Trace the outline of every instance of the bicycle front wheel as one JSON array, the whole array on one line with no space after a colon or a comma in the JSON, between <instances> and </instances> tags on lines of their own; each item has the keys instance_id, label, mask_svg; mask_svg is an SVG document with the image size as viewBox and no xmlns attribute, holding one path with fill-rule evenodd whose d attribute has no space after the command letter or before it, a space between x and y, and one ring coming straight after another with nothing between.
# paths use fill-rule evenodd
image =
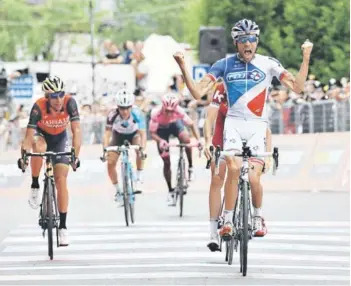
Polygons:
<instances>
[{"instance_id":1,"label":"bicycle front wheel","mask_svg":"<svg viewBox=\"0 0 351 286\"><path fill-rule=\"evenodd\" d=\"M130 165L129 167L129 183L131 194L130 192L128 196L129 206L130 218L132 223L134 224L135 220L135 201L134 188L133 179L133 175L132 170Z\"/></svg>"},{"instance_id":2,"label":"bicycle front wheel","mask_svg":"<svg viewBox=\"0 0 351 286\"><path fill-rule=\"evenodd\" d=\"M180 213L180 217L184 216L183 215L184 196L184 191L186 187L185 168L185 163L183 158L181 158L179 163L179 167L178 184L179 201Z\"/></svg>"},{"instance_id":3,"label":"bicycle front wheel","mask_svg":"<svg viewBox=\"0 0 351 286\"><path fill-rule=\"evenodd\" d=\"M242 225L243 227L240 240L240 253L241 271L243 276L246 276L247 272L247 268L248 244L249 235L248 234L249 229L248 228L249 204L249 199L248 197L249 193L248 183L244 182L242 186L243 187L242 194Z\"/></svg>"},{"instance_id":4,"label":"bicycle front wheel","mask_svg":"<svg viewBox=\"0 0 351 286\"><path fill-rule=\"evenodd\" d=\"M53 258L53 203L52 205L53 199L53 194L54 192L53 187L51 183L46 183L45 186L47 195L46 198L46 212L47 226L48 246L48 255L51 261Z\"/></svg>"},{"instance_id":5,"label":"bicycle front wheel","mask_svg":"<svg viewBox=\"0 0 351 286\"><path fill-rule=\"evenodd\" d=\"M123 187L123 198L124 210L126 226L129 226L129 198L128 194L129 184L127 168L127 165L124 163L122 163L122 169Z\"/></svg>"}]
</instances>

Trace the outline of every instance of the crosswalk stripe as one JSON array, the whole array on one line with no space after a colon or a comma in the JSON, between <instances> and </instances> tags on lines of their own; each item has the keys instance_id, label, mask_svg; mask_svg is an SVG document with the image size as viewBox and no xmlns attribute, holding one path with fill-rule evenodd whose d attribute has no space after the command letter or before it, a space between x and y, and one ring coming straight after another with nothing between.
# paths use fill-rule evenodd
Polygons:
<instances>
[{"instance_id":1,"label":"crosswalk stripe","mask_svg":"<svg viewBox=\"0 0 351 286\"><path fill-rule=\"evenodd\" d=\"M266 223L270 226L295 227L350 227L350 221L271 221L267 220ZM130 226L130 228L142 226L152 226L150 227L159 226L189 226L191 227L204 225L205 226L209 225L209 221L139 221L134 225ZM72 222L74 223L69 223L70 227L108 227L125 226L124 222L82 222L76 223ZM18 226L21 228L38 228L38 224L22 224Z\"/></svg>"},{"instance_id":2,"label":"crosswalk stripe","mask_svg":"<svg viewBox=\"0 0 351 286\"><path fill-rule=\"evenodd\" d=\"M137 249L159 249L182 248L205 248L207 241L179 241L171 239L171 240L156 242L142 242L138 243L134 242L122 243L100 243L78 244L72 244L65 251L82 251L91 250L89 251L98 250L114 250ZM303 244L292 244L291 242L283 243L268 243L265 240L255 239L249 245L249 249L272 250L286 250L297 251L299 250L325 252L344 252L348 254L350 250L350 246L341 246L337 245L335 246L325 245ZM4 248L3 252L8 253L30 253L34 252L45 251L48 247L44 244L39 244L41 245L7 246Z\"/></svg>"},{"instance_id":3,"label":"crosswalk stripe","mask_svg":"<svg viewBox=\"0 0 351 286\"><path fill-rule=\"evenodd\" d=\"M111 240L115 240L119 241L126 240L139 240L152 239L185 238L191 238L208 239L208 233L204 233L198 232L190 233L184 232L174 233L170 234L166 232L160 233L130 233L89 235L76 235L70 236L70 240L75 242L80 241L90 241ZM321 236L299 235L295 235L273 234L268 236L270 240L312 241L319 241L326 242L324 241L337 242L349 242L350 240L348 236ZM27 236L23 237L19 236L9 236L3 240L2 244L28 243L33 242L42 242L44 237L36 236Z\"/></svg>"},{"instance_id":4,"label":"crosswalk stripe","mask_svg":"<svg viewBox=\"0 0 351 286\"><path fill-rule=\"evenodd\" d=\"M171 272L124 273L117 273L119 274L111 273L85 274L62 274L40 275L8 275L0 276L0 281L39 281L48 280L52 281L59 280L81 280L112 279L116 280L125 279L146 279L169 278L236 278L240 277L241 273L197 272L175 272L171 271ZM333 275L327 275L287 274L274 274L252 273L249 277L254 279L291 280L335 281L349 281L348 277Z\"/></svg>"},{"instance_id":5,"label":"crosswalk stripe","mask_svg":"<svg viewBox=\"0 0 351 286\"><path fill-rule=\"evenodd\" d=\"M124 227L117 228L107 227L92 227L88 228L82 227L73 228L69 230L70 234L83 233L88 233L92 234L99 233L129 233L142 231L146 229L149 232L153 232L160 231L160 227L154 227L156 226L147 228L141 227L128 228ZM331 234L346 235L350 235L350 228L335 228L329 229L323 228L319 229L309 228L296 228L298 227L286 228L273 227L268 229L270 234L273 233L284 233L301 234L305 233L318 234ZM202 231L208 231L208 225L206 226L196 226L189 228L185 228L181 226L175 226L167 227L167 232L176 232L188 230L193 232ZM19 229L11 230L9 234L11 235L34 234L38 234L39 230L39 226L35 228L23 228Z\"/></svg>"},{"instance_id":6,"label":"crosswalk stripe","mask_svg":"<svg viewBox=\"0 0 351 286\"><path fill-rule=\"evenodd\" d=\"M70 261L79 261L83 260L87 261L94 260L131 260L154 259L162 259L166 258L171 259L180 259L203 258L210 259L215 257L214 253L206 252L192 252L149 252L117 253L91 254L82 254L78 255L74 254L56 254L55 256L57 260ZM305 261L328 262L350 262L349 256L313 255L307 255L289 254L288 258L291 261ZM47 257L42 255L34 255L32 256L1 256L0 264L12 262L24 262L43 261L47 260ZM255 253L249 253L249 259L257 259L286 260L287 258L287 254ZM224 255L218 255L222 257Z\"/></svg>"},{"instance_id":7,"label":"crosswalk stripe","mask_svg":"<svg viewBox=\"0 0 351 286\"><path fill-rule=\"evenodd\" d=\"M4 267L0 267L0 271L20 271L37 270L35 271L44 270L80 270L78 269L86 270L109 269L114 269L153 268L181 267L187 268L192 267L217 268L224 269L235 267L239 267L239 264L234 264L230 265L226 264L200 263L168 263L156 264L124 264L120 265L116 264L103 265L99 264L93 265L72 265L64 266L60 265L44 266L35 265L31 266L22 266ZM348 267L322 266L311 266L307 265L303 266L293 265L283 265L253 264L249 264L248 268L257 269L279 269L302 270L317 270L340 271L348 271L351 269Z\"/></svg>"}]
</instances>

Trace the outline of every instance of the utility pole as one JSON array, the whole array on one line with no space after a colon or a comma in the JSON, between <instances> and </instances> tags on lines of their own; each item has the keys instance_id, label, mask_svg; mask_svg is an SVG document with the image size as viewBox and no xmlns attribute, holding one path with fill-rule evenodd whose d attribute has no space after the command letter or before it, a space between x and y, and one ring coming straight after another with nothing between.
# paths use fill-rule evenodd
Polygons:
<instances>
[{"instance_id":1,"label":"utility pole","mask_svg":"<svg viewBox=\"0 0 351 286\"><path fill-rule=\"evenodd\" d=\"M92 55L91 59L92 71L92 94L93 102L95 99L95 57L94 38L94 16L93 5L92 0L90 0L89 3L90 24L91 45L91 49Z\"/></svg>"}]
</instances>

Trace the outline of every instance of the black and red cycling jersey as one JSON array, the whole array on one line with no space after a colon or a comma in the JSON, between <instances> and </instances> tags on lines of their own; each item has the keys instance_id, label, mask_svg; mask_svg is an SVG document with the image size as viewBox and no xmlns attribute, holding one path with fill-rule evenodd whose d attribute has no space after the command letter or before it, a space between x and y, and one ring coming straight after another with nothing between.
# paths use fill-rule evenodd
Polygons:
<instances>
[{"instance_id":1,"label":"black and red cycling jersey","mask_svg":"<svg viewBox=\"0 0 351 286\"><path fill-rule=\"evenodd\" d=\"M59 135L65 131L69 122L76 121L80 120L79 115L78 107L76 102L74 98L69 95L65 95L64 99L63 106L60 112L53 112L49 104L48 100L44 97L37 100L33 106L30 115L29 122L27 128L37 129L44 132L49 135Z\"/></svg>"}]
</instances>

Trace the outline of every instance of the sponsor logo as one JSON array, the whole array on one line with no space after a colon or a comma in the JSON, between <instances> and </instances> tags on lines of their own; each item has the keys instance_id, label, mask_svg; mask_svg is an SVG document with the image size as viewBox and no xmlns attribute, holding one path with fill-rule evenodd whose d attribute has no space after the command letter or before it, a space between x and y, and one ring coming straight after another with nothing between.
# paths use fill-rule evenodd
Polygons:
<instances>
[{"instance_id":1,"label":"sponsor logo","mask_svg":"<svg viewBox=\"0 0 351 286\"><path fill-rule=\"evenodd\" d=\"M43 125L44 125L50 128L58 128L65 127L67 126L69 122L69 118L67 116L66 118L54 119L45 119L45 118L41 121Z\"/></svg>"},{"instance_id":2,"label":"sponsor logo","mask_svg":"<svg viewBox=\"0 0 351 286\"><path fill-rule=\"evenodd\" d=\"M246 72L246 71L228 73L227 77L227 81L230 82L238 82L247 80L252 81L255 83L258 83L264 80L265 78L265 74L261 71L257 69L254 69L254 70Z\"/></svg>"}]
</instances>

